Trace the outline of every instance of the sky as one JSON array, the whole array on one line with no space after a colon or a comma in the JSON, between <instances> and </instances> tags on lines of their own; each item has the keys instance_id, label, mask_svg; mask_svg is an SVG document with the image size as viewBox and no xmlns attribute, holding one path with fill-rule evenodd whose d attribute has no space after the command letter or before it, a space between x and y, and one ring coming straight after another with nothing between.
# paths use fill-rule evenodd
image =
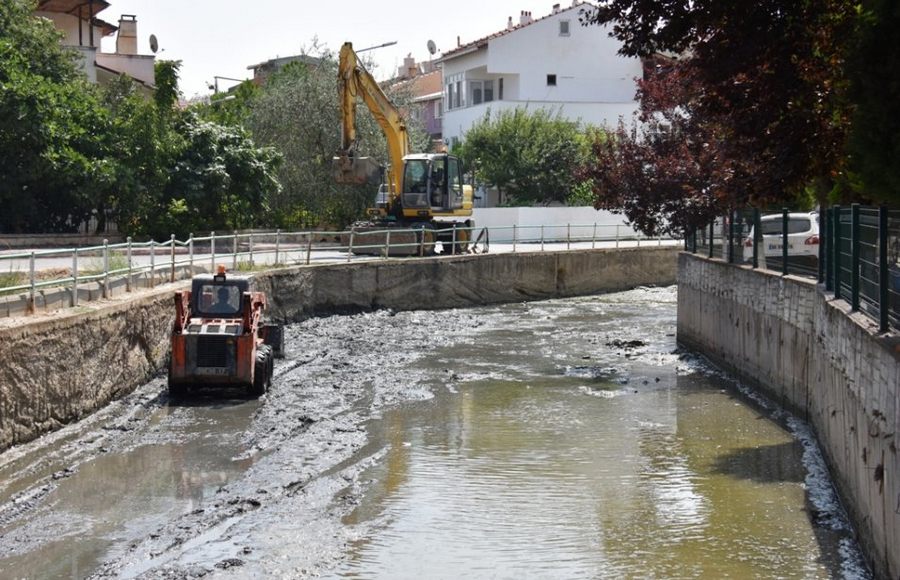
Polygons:
<instances>
[{"instance_id":1,"label":"sky","mask_svg":"<svg viewBox=\"0 0 900 580\"><path fill-rule=\"evenodd\" d=\"M427 42L432 39L437 46L437 56L456 47L458 35L463 44L504 29L510 15L517 23L521 10L530 11L535 19L551 14L554 0L455 0L451 2L417 2L393 0L334 0L330 2L283 0L108 0L112 5L97 16L115 25L122 14L136 15L138 24L138 53L150 55L149 36L155 33L159 44L158 58L182 61L180 87L186 98L209 94L215 76L244 79L253 75L246 67L274 58L310 52L315 41L337 53L344 41L350 41L358 49L395 41L396 45L368 52L377 64L373 74L379 81L392 76L409 53L419 62L428 60ZM103 51L114 52L115 36L103 40ZM220 79L218 87L222 90L236 83ZM571 1L558 0L563 8L571 6Z\"/></svg>"}]
</instances>

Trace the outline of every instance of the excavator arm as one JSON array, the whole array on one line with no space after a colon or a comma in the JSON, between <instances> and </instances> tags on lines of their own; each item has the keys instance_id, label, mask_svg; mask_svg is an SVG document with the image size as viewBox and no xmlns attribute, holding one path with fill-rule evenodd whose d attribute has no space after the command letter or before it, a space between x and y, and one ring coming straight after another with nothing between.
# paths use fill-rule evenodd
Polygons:
<instances>
[{"instance_id":1,"label":"excavator arm","mask_svg":"<svg viewBox=\"0 0 900 580\"><path fill-rule=\"evenodd\" d=\"M335 178L339 183L351 183L360 184L370 180L380 169L380 165L370 158L357 156L356 114L357 98L361 98L380 126L387 140L390 165L387 172L387 182L390 188L389 205L393 205L402 190L403 159L410 151L410 144L406 125L399 111L388 98L375 80L361 63L351 44L347 42L341 47L338 74L342 125L341 146L334 160Z\"/></svg>"}]
</instances>

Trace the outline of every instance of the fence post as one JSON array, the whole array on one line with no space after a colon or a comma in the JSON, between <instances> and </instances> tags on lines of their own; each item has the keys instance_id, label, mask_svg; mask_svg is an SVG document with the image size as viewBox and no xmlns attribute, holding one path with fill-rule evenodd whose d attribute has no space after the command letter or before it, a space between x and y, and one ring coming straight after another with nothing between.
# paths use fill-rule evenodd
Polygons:
<instances>
[{"instance_id":1,"label":"fence post","mask_svg":"<svg viewBox=\"0 0 900 580\"><path fill-rule=\"evenodd\" d=\"M232 246L233 254L232 252L233 258L233 270L236 271L238 270L238 231L234 229L233 234L233 242Z\"/></svg>"},{"instance_id":2,"label":"fence post","mask_svg":"<svg viewBox=\"0 0 900 580\"><path fill-rule=\"evenodd\" d=\"M735 216L736 212L733 208L729 213L728 226L728 243L727 260L729 264L733 264L735 260L734 251L734 242Z\"/></svg>"},{"instance_id":3,"label":"fence post","mask_svg":"<svg viewBox=\"0 0 900 580\"><path fill-rule=\"evenodd\" d=\"M29 275L30 285L28 305L26 309L29 314L33 314L35 310L36 276L35 269L35 252L31 250L30 257Z\"/></svg>"},{"instance_id":4,"label":"fence post","mask_svg":"<svg viewBox=\"0 0 900 580\"><path fill-rule=\"evenodd\" d=\"M249 258L250 266L252 269L255 265L254 258L254 242L253 233L252 230L249 234Z\"/></svg>"},{"instance_id":5,"label":"fence post","mask_svg":"<svg viewBox=\"0 0 900 580\"><path fill-rule=\"evenodd\" d=\"M103 266L104 270L103 289L103 298L109 298L109 258L108 239L103 239Z\"/></svg>"},{"instance_id":6,"label":"fence post","mask_svg":"<svg viewBox=\"0 0 900 580\"><path fill-rule=\"evenodd\" d=\"M275 255L275 265L279 264L280 238L280 228L276 230Z\"/></svg>"},{"instance_id":7,"label":"fence post","mask_svg":"<svg viewBox=\"0 0 900 580\"><path fill-rule=\"evenodd\" d=\"M514 254L516 252L517 238L517 225L513 223L513 248L512 250Z\"/></svg>"},{"instance_id":8,"label":"fence post","mask_svg":"<svg viewBox=\"0 0 900 580\"><path fill-rule=\"evenodd\" d=\"M620 232L620 225L616 223L615 238L615 248L617 249L619 248Z\"/></svg>"},{"instance_id":9,"label":"fence post","mask_svg":"<svg viewBox=\"0 0 900 580\"><path fill-rule=\"evenodd\" d=\"M151 239L150 244L150 286L151 288L155 287L155 240Z\"/></svg>"},{"instance_id":10,"label":"fence post","mask_svg":"<svg viewBox=\"0 0 900 580\"><path fill-rule=\"evenodd\" d=\"M170 234L171 252L171 263L170 278L170 282L174 282L176 277L175 254L175 234Z\"/></svg>"},{"instance_id":11,"label":"fence post","mask_svg":"<svg viewBox=\"0 0 900 580\"><path fill-rule=\"evenodd\" d=\"M824 214L824 223L820 233L820 283L824 283L826 291L832 290L831 275L831 248L832 244L831 235L831 230L832 210L826 207Z\"/></svg>"},{"instance_id":12,"label":"fence post","mask_svg":"<svg viewBox=\"0 0 900 580\"><path fill-rule=\"evenodd\" d=\"M347 252L347 262L350 262L352 256L354 243L355 231L353 228L351 228L348 247Z\"/></svg>"},{"instance_id":13,"label":"fence post","mask_svg":"<svg viewBox=\"0 0 900 580\"><path fill-rule=\"evenodd\" d=\"M853 312L859 310L860 302L859 296L860 286L860 208L858 203L851 204L851 308Z\"/></svg>"},{"instance_id":14,"label":"fence post","mask_svg":"<svg viewBox=\"0 0 900 580\"><path fill-rule=\"evenodd\" d=\"M571 249L571 223L567 224L567 250Z\"/></svg>"},{"instance_id":15,"label":"fence post","mask_svg":"<svg viewBox=\"0 0 900 580\"><path fill-rule=\"evenodd\" d=\"M713 258L714 234L714 219L709 226L709 237L708 258Z\"/></svg>"},{"instance_id":16,"label":"fence post","mask_svg":"<svg viewBox=\"0 0 900 580\"><path fill-rule=\"evenodd\" d=\"M757 235L760 233L758 224L760 220L760 212L758 208L753 208L753 239L751 240L752 246L752 268L755 269L759 267L759 246L756 241Z\"/></svg>"},{"instance_id":17,"label":"fence post","mask_svg":"<svg viewBox=\"0 0 900 580\"><path fill-rule=\"evenodd\" d=\"M313 240L313 234L311 230L307 235L307 244L306 261L306 265L310 265L311 256L311 252Z\"/></svg>"},{"instance_id":18,"label":"fence post","mask_svg":"<svg viewBox=\"0 0 900 580\"><path fill-rule=\"evenodd\" d=\"M890 305L889 286L890 279L888 267L888 234L889 216L888 209L886 205L879 206L879 226L878 230L879 254L879 332L885 332L888 330Z\"/></svg>"},{"instance_id":19,"label":"fence post","mask_svg":"<svg viewBox=\"0 0 900 580\"><path fill-rule=\"evenodd\" d=\"M782 275L788 275L788 238L789 210L785 206L782 210Z\"/></svg>"},{"instance_id":20,"label":"fence post","mask_svg":"<svg viewBox=\"0 0 900 580\"><path fill-rule=\"evenodd\" d=\"M541 251L543 252L545 249L545 228L544 224L541 224L540 229L541 241L540 239L541 245Z\"/></svg>"},{"instance_id":21,"label":"fence post","mask_svg":"<svg viewBox=\"0 0 900 580\"><path fill-rule=\"evenodd\" d=\"M194 243L193 234L192 231L189 235L188 243L189 251L189 275L193 277L194 257Z\"/></svg>"},{"instance_id":22,"label":"fence post","mask_svg":"<svg viewBox=\"0 0 900 580\"><path fill-rule=\"evenodd\" d=\"M457 225L454 221L452 232L452 238L451 255L457 255Z\"/></svg>"},{"instance_id":23,"label":"fence post","mask_svg":"<svg viewBox=\"0 0 900 580\"><path fill-rule=\"evenodd\" d=\"M596 239L597 223L595 222L593 223L592 234L592 249L596 249Z\"/></svg>"},{"instance_id":24,"label":"fence post","mask_svg":"<svg viewBox=\"0 0 900 580\"><path fill-rule=\"evenodd\" d=\"M839 205L835 205L833 209L833 253L834 299L841 299L841 209Z\"/></svg>"},{"instance_id":25,"label":"fence post","mask_svg":"<svg viewBox=\"0 0 900 580\"><path fill-rule=\"evenodd\" d=\"M211 272L214 273L216 272L216 267L215 263L216 259L215 235L215 231L210 232L211 252Z\"/></svg>"},{"instance_id":26,"label":"fence post","mask_svg":"<svg viewBox=\"0 0 900 580\"><path fill-rule=\"evenodd\" d=\"M127 241L127 267L126 290L130 293L133 289L133 271L132 248L132 238L129 236L126 241Z\"/></svg>"},{"instance_id":27,"label":"fence post","mask_svg":"<svg viewBox=\"0 0 900 580\"><path fill-rule=\"evenodd\" d=\"M78 304L78 248L75 248L73 254L72 271L73 275L72 298L72 302L71 300L72 307L76 307Z\"/></svg>"},{"instance_id":28,"label":"fence post","mask_svg":"<svg viewBox=\"0 0 900 580\"><path fill-rule=\"evenodd\" d=\"M821 214L821 206L819 210L820 232L819 236L818 253L817 276L817 282L820 284L824 283L825 279L825 236L822 235L822 231L821 222L823 218ZM825 219L827 222L827 209ZM824 230L827 231L827 226Z\"/></svg>"},{"instance_id":29,"label":"fence post","mask_svg":"<svg viewBox=\"0 0 900 580\"><path fill-rule=\"evenodd\" d=\"M385 260L389 257L390 251L390 243L391 233L390 229L387 229L386 232L385 250L384 255Z\"/></svg>"},{"instance_id":30,"label":"fence post","mask_svg":"<svg viewBox=\"0 0 900 580\"><path fill-rule=\"evenodd\" d=\"M419 245L419 256L424 258L425 252L425 230L424 226L420 229L419 236L420 234Z\"/></svg>"}]
</instances>

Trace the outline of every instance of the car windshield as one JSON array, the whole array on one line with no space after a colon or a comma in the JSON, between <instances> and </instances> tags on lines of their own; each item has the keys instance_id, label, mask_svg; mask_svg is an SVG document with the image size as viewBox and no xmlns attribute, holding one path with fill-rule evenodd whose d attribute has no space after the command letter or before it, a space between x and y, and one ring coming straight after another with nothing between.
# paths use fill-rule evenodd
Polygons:
<instances>
[{"instance_id":1,"label":"car windshield","mask_svg":"<svg viewBox=\"0 0 900 580\"><path fill-rule=\"evenodd\" d=\"M201 313L207 315L230 316L237 315L240 311L240 299L241 295L240 288L234 285L205 284L200 287L199 306L198 308Z\"/></svg>"},{"instance_id":2,"label":"car windshield","mask_svg":"<svg viewBox=\"0 0 900 580\"><path fill-rule=\"evenodd\" d=\"M788 234L793 234L807 232L811 229L811 221L807 218L789 218L788 223ZM782 220L779 216L779 219L765 220L762 221L761 226L763 235L783 235Z\"/></svg>"}]
</instances>

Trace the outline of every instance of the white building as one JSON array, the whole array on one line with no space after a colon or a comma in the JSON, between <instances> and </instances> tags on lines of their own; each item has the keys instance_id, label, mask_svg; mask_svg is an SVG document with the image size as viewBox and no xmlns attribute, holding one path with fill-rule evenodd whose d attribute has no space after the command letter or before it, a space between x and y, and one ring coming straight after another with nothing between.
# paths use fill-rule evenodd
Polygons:
<instances>
[{"instance_id":1,"label":"white building","mask_svg":"<svg viewBox=\"0 0 900 580\"><path fill-rule=\"evenodd\" d=\"M444 103L443 134L445 142L452 143L463 138L466 131L487 112L520 107L548 109L574 121L613 128L623 119L627 122L638 108L635 79L643 75L641 59L618 56L620 42L609 37L607 27L581 25L579 21L580 6L577 0L569 8L562 8L556 3L549 15L534 20L530 12L521 12L517 23L510 17L505 29L480 39L464 44L442 55Z\"/></svg>"},{"instance_id":2,"label":"white building","mask_svg":"<svg viewBox=\"0 0 900 580\"><path fill-rule=\"evenodd\" d=\"M147 93L155 89L155 55L138 55L137 50L137 23L135 15L122 15L118 28L96 16L110 5L104 0L39 0L34 15L48 19L65 35L61 41L63 45L76 51L80 56L80 66L91 82L102 84L121 75L127 75L136 81ZM114 53L101 52L101 38L118 32Z\"/></svg>"}]
</instances>

